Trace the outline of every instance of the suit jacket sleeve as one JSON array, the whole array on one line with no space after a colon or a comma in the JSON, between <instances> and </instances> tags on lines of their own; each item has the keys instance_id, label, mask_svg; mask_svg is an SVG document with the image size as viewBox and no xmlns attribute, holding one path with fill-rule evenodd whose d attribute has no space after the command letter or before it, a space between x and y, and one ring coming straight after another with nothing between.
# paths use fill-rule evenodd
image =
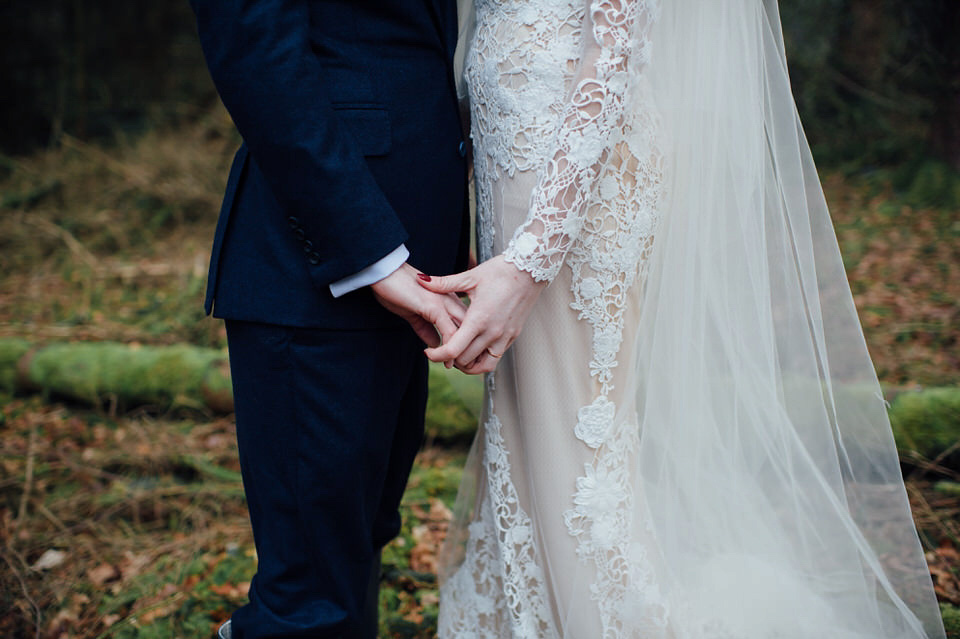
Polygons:
<instances>
[{"instance_id":1,"label":"suit jacket sleeve","mask_svg":"<svg viewBox=\"0 0 960 639\"><path fill-rule=\"evenodd\" d=\"M306 0L191 0L204 53L215 85L255 161L294 225L304 229L313 251L304 255L315 284L324 290L332 282L359 271L388 254L407 239L407 233L371 173L354 137L339 122L327 94L334 88L321 85L321 66L310 46L308 5Z\"/></svg>"}]
</instances>

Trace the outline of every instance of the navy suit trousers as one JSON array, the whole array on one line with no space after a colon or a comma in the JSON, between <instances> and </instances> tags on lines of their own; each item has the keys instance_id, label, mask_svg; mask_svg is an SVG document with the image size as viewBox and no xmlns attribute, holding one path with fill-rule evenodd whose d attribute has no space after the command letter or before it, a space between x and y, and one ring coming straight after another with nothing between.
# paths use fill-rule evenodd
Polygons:
<instances>
[{"instance_id":1,"label":"navy suit trousers","mask_svg":"<svg viewBox=\"0 0 960 639\"><path fill-rule=\"evenodd\" d=\"M411 466L422 439L427 386L427 362L422 354L423 344L408 327L361 330L333 330L282 326L226 320L235 401L240 460L260 567L251 585L250 602L233 614L233 636L237 639L314 638L338 637L371 639L375 634L369 612L377 606L369 578L379 572L379 550L400 531L398 508Z\"/></svg>"}]
</instances>

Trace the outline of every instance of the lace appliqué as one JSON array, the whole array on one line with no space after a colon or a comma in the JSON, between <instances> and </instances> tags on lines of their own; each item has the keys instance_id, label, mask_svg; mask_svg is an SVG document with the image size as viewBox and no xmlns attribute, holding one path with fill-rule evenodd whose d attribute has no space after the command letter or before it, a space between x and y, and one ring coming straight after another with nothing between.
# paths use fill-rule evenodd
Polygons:
<instances>
[{"instance_id":1,"label":"lace appliqu\u00e9","mask_svg":"<svg viewBox=\"0 0 960 639\"><path fill-rule=\"evenodd\" d=\"M532 2L477 0L478 29L465 68L472 109L471 136L474 143L474 167L477 190L477 219L479 258L485 260L493 256L494 232L492 189L501 176L513 177L518 171L539 171L552 152L563 110L563 98L572 78L578 54L584 9L583 0L540 0Z\"/></svg>"},{"instance_id":2,"label":"lace appliqu\u00e9","mask_svg":"<svg viewBox=\"0 0 960 639\"><path fill-rule=\"evenodd\" d=\"M592 328L590 375L598 382L594 402L579 409L574 435L595 452L594 461L586 465L564 519L568 532L578 540L578 559L594 564L596 577L590 588L601 615L603 639L627 636L642 628L644 637L663 636L668 608L660 597L645 546L634 541L634 497L630 489L629 462L639 443L636 421L615 426L616 406L609 398L624 332L624 313L642 283L657 224L663 169L656 136L659 128L654 108L640 108L649 98L642 71L650 52L645 38L658 10L653 0L592 0L586 9L582 0L543 0L537 1L481 0L477 3L478 31L465 68L471 95L480 260L492 258L497 225L493 194L501 181L527 171L539 174L527 221L516 230L504 252L505 258L540 281L554 279L564 263L572 270L572 307ZM520 509L498 420L492 412L486 425L485 460L488 488L468 535L465 563L445 586L444 597L449 603L440 619L440 636L463 638L503 636L555 638L529 517ZM579 64L584 36L598 49L588 64Z\"/></svg>"},{"instance_id":3,"label":"lace appliqu\u00e9","mask_svg":"<svg viewBox=\"0 0 960 639\"><path fill-rule=\"evenodd\" d=\"M649 31L657 17L659 5L655 0L592 0L586 22L591 26L583 56L591 59L582 61L571 95L564 105L553 146L532 195L527 222L517 229L504 254L507 260L539 281L552 281L560 270L567 253L574 245L586 220L590 219L590 207L601 185L610 191L618 174L636 180L638 186L646 186L658 173L659 155L649 143L654 130L641 114L654 111L647 107L644 69L650 57Z\"/></svg>"},{"instance_id":4,"label":"lace appliqu\u00e9","mask_svg":"<svg viewBox=\"0 0 960 639\"><path fill-rule=\"evenodd\" d=\"M571 246L566 262L572 273L573 309L579 311L579 318L588 321L593 328L592 358L590 364L591 373L600 384L600 396L607 395L612 389L612 379L622 341L625 311L632 295L635 301L639 299L639 286L644 282L659 218L658 214L662 188L662 159L651 137L657 126L654 116L646 113L644 126L629 130L630 136L610 152L618 161L607 163L598 188L601 197L591 204L576 242Z\"/></svg>"},{"instance_id":5,"label":"lace appliqu\u00e9","mask_svg":"<svg viewBox=\"0 0 960 639\"><path fill-rule=\"evenodd\" d=\"M441 595L448 604L442 608L438 624L438 636L462 639L480 639L510 636L519 638L555 639L557 635L547 600L545 581L535 542L532 520L522 507L510 474L509 456L501 431L501 423L492 410L493 374L487 377L489 417L484 427L485 443L483 464L487 475L486 490L477 517L469 526L464 563L444 586Z\"/></svg>"},{"instance_id":6,"label":"lace appliqu\u00e9","mask_svg":"<svg viewBox=\"0 0 960 639\"><path fill-rule=\"evenodd\" d=\"M660 126L654 109L623 111L623 94L608 107L607 118L618 121L602 149L572 147L576 158L557 177L548 172L537 202L541 207L528 224L540 225L549 242L538 241L531 251L515 241L532 232L521 228L512 247L526 259L514 263L539 279L551 279L558 269L557 260L565 260L572 273L573 309L592 326L590 373L599 384L598 395L591 404L580 409L574 435L596 452L593 463L585 465L585 474L577 479L574 507L564 515L568 531L578 539L578 558L595 566L596 578L590 591L599 608L603 639L638 635L652 639L666 636L669 607L661 594L646 545L638 541L638 533L648 537L651 530L636 531L638 505L631 490L630 465L639 445L639 427L635 419L616 425L616 406L609 399L623 339L624 315L632 294L637 301L652 249L662 191L662 157L655 138ZM563 197L550 189L551 183L576 185L577 198L571 211L584 210L579 228L567 216L551 219L552 212L542 206L548 198ZM621 72L609 72L611 93L627 91ZM644 103L646 88L641 80L634 88L634 99ZM594 185L592 198L587 201L583 186L585 180ZM652 15L633 16L624 20L653 20ZM594 175L597 156L601 158L599 171ZM614 63L602 63L597 66L611 68ZM587 128L583 136L597 134ZM598 41L609 35L598 33Z\"/></svg>"},{"instance_id":7,"label":"lace appliqu\u00e9","mask_svg":"<svg viewBox=\"0 0 960 639\"><path fill-rule=\"evenodd\" d=\"M581 561L595 564L597 577L590 589L592 598L598 603L602 625L602 639L637 636L652 639L666 636L667 606L658 587L654 570L645 545L635 541L636 505L629 481L630 465L639 445L639 432L636 420L624 421L613 431L612 416L605 420L612 404L600 398L592 405L602 412L607 427L611 432L599 449L593 463L585 464L585 474L577 480L573 508L566 512L564 517L569 533L578 539L577 553Z\"/></svg>"}]
</instances>

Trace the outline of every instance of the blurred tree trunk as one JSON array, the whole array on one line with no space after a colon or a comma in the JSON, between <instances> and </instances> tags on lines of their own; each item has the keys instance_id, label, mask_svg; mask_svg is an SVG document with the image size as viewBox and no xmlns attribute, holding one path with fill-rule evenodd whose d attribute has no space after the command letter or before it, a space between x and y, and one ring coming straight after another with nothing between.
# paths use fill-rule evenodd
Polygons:
<instances>
[{"instance_id":1,"label":"blurred tree trunk","mask_svg":"<svg viewBox=\"0 0 960 639\"><path fill-rule=\"evenodd\" d=\"M109 137L119 130L135 129L196 112L216 97L196 38L194 18L187 1L164 2L93 0L3 0L0 4L0 116L0 152L21 153L59 139L61 131L79 137Z\"/></svg>"},{"instance_id":2,"label":"blurred tree trunk","mask_svg":"<svg viewBox=\"0 0 960 639\"><path fill-rule=\"evenodd\" d=\"M85 40L88 35L85 26L85 14L83 0L73 0L73 9L72 13L73 25L73 55L72 62L74 73L74 94L77 100L75 119L75 129L77 137L85 138L87 134L87 123L88 95L86 77L86 71Z\"/></svg>"},{"instance_id":3,"label":"blurred tree trunk","mask_svg":"<svg viewBox=\"0 0 960 639\"><path fill-rule=\"evenodd\" d=\"M186 1L164 2L96 0L1 0L0 5L0 88L0 153L20 153L59 140L62 131L81 138L113 136L117 132L173 121L216 99L197 40L193 15ZM795 0L779 2L798 105L819 161L874 166L898 165L934 154L960 168L960 0Z\"/></svg>"},{"instance_id":4,"label":"blurred tree trunk","mask_svg":"<svg viewBox=\"0 0 960 639\"><path fill-rule=\"evenodd\" d=\"M937 15L926 23L931 27L931 45L937 56L933 67L939 71L933 84L934 90L934 110L931 122L930 139L933 151L960 172L960 0L940 0Z\"/></svg>"}]
</instances>

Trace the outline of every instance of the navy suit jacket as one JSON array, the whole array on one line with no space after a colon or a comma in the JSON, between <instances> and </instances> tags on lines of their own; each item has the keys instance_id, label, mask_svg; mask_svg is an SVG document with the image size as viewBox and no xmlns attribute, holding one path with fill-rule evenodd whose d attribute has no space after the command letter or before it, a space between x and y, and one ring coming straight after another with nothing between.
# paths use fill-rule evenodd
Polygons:
<instances>
[{"instance_id":1,"label":"navy suit jacket","mask_svg":"<svg viewBox=\"0 0 960 639\"><path fill-rule=\"evenodd\" d=\"M205 309L222 318L328 329L398 326L399 319L378 306L368 287L335 299L328 284L360 271L405 242L410 251L409 263L429 273L444 274L465 268L469 234L465 151L452 71L457 25L455 0L191 0L204 53L215 84L244 141L233 163L213 245Z\"/></svg>"}]
</instances>

